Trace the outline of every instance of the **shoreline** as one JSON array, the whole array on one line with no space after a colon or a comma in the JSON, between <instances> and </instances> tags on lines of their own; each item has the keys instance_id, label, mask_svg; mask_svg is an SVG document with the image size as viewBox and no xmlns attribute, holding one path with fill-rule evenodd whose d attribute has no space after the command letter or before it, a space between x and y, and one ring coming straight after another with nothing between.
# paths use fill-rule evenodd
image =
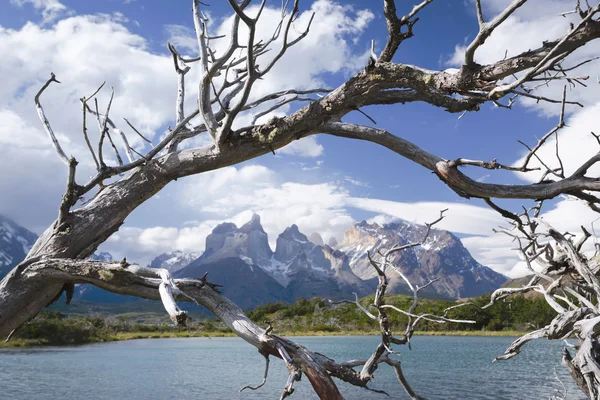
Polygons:
<instances>
[{"instance_id":1,"label":"shoreline","mask_svg":"<svg viewBox=\"0 0 600 400\"><path fill-rule=\"evenodd\" d=\"M7 343L3 342L0 343L0 349L11 348L24 348L58 346L68 346L131 340L148 339L189 338L207 338L236 337L238 336L230 332L223 332L216 331L212 332L123 332L93 341L82 343L56 344L50 343L42 339L13 339ZM489 337L517 337L522 335L526 332L508 331L416 331L413 336L436 336ZM329 332L325 331L287 332L276 333L283 337L301 337L344 336L377 336L381 334L377 331L347 331Z\"/></svg>"}]
</instances>

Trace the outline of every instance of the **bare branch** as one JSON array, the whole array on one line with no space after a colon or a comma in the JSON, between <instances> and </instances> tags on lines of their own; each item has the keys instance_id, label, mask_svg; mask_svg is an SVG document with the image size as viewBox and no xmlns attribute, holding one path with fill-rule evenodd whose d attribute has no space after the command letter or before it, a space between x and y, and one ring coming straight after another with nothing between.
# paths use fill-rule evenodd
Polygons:
<instances>
[{"instance_id":1,"label":"bare branch","mask_svg":"<svg viewBox=\"0 0 600 400\"><path fill-rule=\"evenodd\" d=\"M554 47L554 48L547 53L545 57L540 60L537 65L528 71L519 79L510 84L498 86L489 92L489 98L499 98L503 96L508 92L520 86L532 77L542 69L546 63L548 61L553 57L559 54L562 45L564 44L580 30L589 21L590 21L595 14L600 11L600 4L589 11L586 17L582 19L578 25L570 30L568 34L563 37Z\"/></svg>"},{"instance_id":2,"label":"bare branch","mask_svg":"<svg viewBox=\"0 0 600 400\"><path fill-rule=\"evenodd\" d=\"M141 138L148 143L153 147L154 147L151 141L141 134L138 129L136 129L128 119L124 118L125 121L134 132ZM181 122L177 125L181 125L183 123ZM189 118L188 116L188 120L192 118ZM196 113L194 116L197 115Z\"/></svg>"},{"instance_id":3,"label":"bare branch","mask_svg":"<svg viewBox=\"0 0 600 400\"><path fill-rule=\"evenodd\" d=\"M92 146L87 133L87 122L86 124L88 110L91 110L87 104L87 101L94 98L99 91L100 91L106 82L103 82L93 94L87 98L85 97L81 98L83 115L82 123L83 125L83 133L86 143L94 161L97 171L100 167Z\"/></svg>"},{"instance_id":4,"label":"bare branch","mask_svg":"<svg viewBox=\"0 0 600 400\"><path fill-rule=\"evenodd\" d=\"M77 162L72 156L69 162L69 169L68 174L66 191L62 199L61 203L59 207L59 212L57 222L57 229L62 230L64 224L69 213L70 209L76 202L78 198L79 187L75 184L75 178Z\"/></svg>"},{"instance_id":5,"label":"bare branch","mask_svg":"<svg viewBox=\"0 0 600 400\"><path fill-rule=\"evenodd\" d=\"M49 85L53 82L60 83L56 78L54 73L51 73L51 76L37 93L34 99L38 115L43 124L46 131L52 142L54 148L59 157L65 165L70 166L70 159L67 157L59 143L45 114L39 99L41 95Z\"/></svg>"},{"instance_id":6,"label":"bare branch","mask_svg":"<svg viewBox=\"0 0 600 400\"><path fill-rule=\"evenodd\" d=\"M494 31L500 25L521 6L527 2L527 0L513 0L501 13L488 23L484 23L482 14L480 1L476 1L477 8L477 12L480 28L478 35L476 37L467 48L465 52L465 58L464 65L468 67L472 66L474 62L474 55L476 50L484 44L487 39Z\"/></svg>"},{"instance_id":7,"label":"bare branch","mask_svg":"<svg viewBox=\"0 0 600 400\"><path fill-rule=\"evenodd\" d=\"M434 0L424 0L413 7L410 13L398 19L395 3L395 0L384 0L384 15L386 19L386 23L388 32L388 40L384 49L375 61L384 62L390 62L395 54L400 44L405 40L413 36L412 28L418 20L418 18L413 19L419 11L432 2ZM402 32L402 27L406 27L407 32Z\"/></svg>"},{"instance_id":8,"label":"bare branch","mask_svg":"<svg viewBox=\"0 0 600 400\"><path fill-rule=\"evenodd\" d=\"M254 387L249 385L242 387L239 391L241 392L246 389L255 390L259 389L259 388L263 387L267 380L270 360L269 357L270 356L266 353L261 353L265 359L265 369L262 382L258 385Z\"/></svg>"},{"instance_id":9,"label":"bare branch","mask_svg":"<svg viewBox=\"0 0 600 400\"><path fill-rule=\"evenodd\" d=\"M202 76L200 81L198 99L198 107L204 120L205 124L210 135L216 140L217 134L219 127L211 106L210 91L210 86L213 75L209 69L208 50L208 46L206 36L206 24L203 20L200 14L200 9L198 0L193 0L193 9L194 23L198 45L200 50ZM236 6L239 10L239 7L236 2Z\"/></svg>"}]
</instances>

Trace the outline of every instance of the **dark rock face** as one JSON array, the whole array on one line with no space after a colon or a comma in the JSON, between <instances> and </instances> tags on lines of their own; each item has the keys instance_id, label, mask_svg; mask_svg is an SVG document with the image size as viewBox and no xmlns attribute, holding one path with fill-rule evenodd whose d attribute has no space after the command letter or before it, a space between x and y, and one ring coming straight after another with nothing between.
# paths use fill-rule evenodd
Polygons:
<instances>
[{"instance_id":1,"label":"dark rock face","mask_svg":"<svg viewBox=\"0 0 600 400\"><path fill-rule=\"evenodd\" d=\"M200 259L187 266L174 275L178 277L188 277L201 278L206 272L209 281L223 285L221 289L224 295L230 299L243 309L251 309L257 306L278 301L288 301L287 290L259 267L248 264L238 257L229 257L205 263Z\"/></svg>"},{"instance_id":2,"label":"dark rock face","mask_svg":"<svg viewBox=\"0 0 600 400\"><path fill-rule=\"evenodd\" d=\"M464 247L459 239L448 231L432 229L424 245L411 248L394 254L392 264L402 272L413 284L422 285L437 279L430 287L430 294L451 298L467 298L487 293L499 287L506 281L506 277L478 263ZM386 250L397 244L420 242L426 233L427 227L402 221L392 223L381 226L363 221L356 224L346 232L343 243L338 248L350 256L350 267L355 274L362 279L374 278L376 274L366 256L366 252L376 249ZM393 274L389 287L391 291L402 292L407 291L407 286L397 274Z\"/></svg>"},{"instance_id":3,"label":"dark rock face","mask_svg":"<svg viewBox=\"0 0 600 400\"><path fill-rule=\"evenodd\" d=\"M18 264L24 259L37 239L37 235L17 224L9 218L0 215L0 280Z\"/></svg>"},{"instance_id":4,"label":"dark rock face","mask_svg":"<svg viewBox=\"0 0 600 400\"><path fill-rule=\"evenodd\" d=\"M277 240L275 255L275 259L281 262L288 262L298 255L299 253L308 251L314 247L315 245L311 243L305 235L299 232L298 226L294 224L290 227L286 228L284 232L280 234Z\"/></svg>"},{"instance_id":5,"label":"dark rock face","mask_svg":"<svg viewBox=\"0 0 600 400\"><path fill-rule=\"evenodd\" d=\"M238 257L245 261L259 265L269 262L272 256L272 252L269 246L267 235L260 223L260 217L254 213L251 221L239 228L233 223L225 223L218 225L206 239L206 249L204 253L201 257L202 263L208 263L218 261L225 258Z\"/></svg>"}]
</instances>

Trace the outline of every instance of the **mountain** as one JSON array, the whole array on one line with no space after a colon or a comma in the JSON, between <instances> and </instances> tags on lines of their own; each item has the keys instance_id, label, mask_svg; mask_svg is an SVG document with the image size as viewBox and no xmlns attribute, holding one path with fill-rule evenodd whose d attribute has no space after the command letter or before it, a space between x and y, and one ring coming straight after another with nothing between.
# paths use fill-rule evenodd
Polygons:
<instances>
[{"instance_id":1,"label":"mountain","mask_svg":"<svg viewBox=\"0 0 600 400\"><path fill-rule=\"evenodd\" d=\"M211 234L207 235L205 250L200 257L184 268L175 273L174 277L201 277L208 272L208 279L212 282L222 284L224 294L241 307L249 308L275 301L287 301L287 292L275 279L258 266L270 263L273 253L269 246L267 235L260 223L260 217L255 214L249 222L239 228L234 223L223 223L214 228Z\"/></svg>"},{"instance_id":2,"label":"mountain","mask_svg":"<svg viewBox=\"0 0 600 400\"><path fill-rule=\"evenodd\" d=\"M335 251L330 246L313 244L304 234L300 232L298 227L294 224L278 236L276 243L276 250L270 264L260 265L263 269L269 273L281 284L286 287L292 301L302 297L308 298L317 296L337 298L351 296L354 291L361 296L368 294L374 287L363 281L352 272L347 257L343 253Z\"/></svg>"},{"instance_id":3,"label":"mountain","mask_svg":"<svg viewBox=\"0 0 600 400\"><path fill-rule=\"evenodd\" d=\"M208 271L211 282L224 284L223 290L226 295L230 293L232 300L244 307L252 307L274 301L293 301L301 297L311 297L320 296L337 298L351 296L353 291L363 295L371 292L372 286L358 278L351 270L346 256L328 246L314 244L293 225L285 230L277 239L275 253L270 248L267 235L260 222L260 217L255 214L248 223L239 228L234 223L225 223L218 225L206 239L206 250L198 259L175 274L176 277L200 277Z\"/></svg>"},{"instance_id":4,"label":"mountain","mask_svg":"<svg viewBox=\"0 0 600 400\"><path fill-rule=\"evenodd\" d=\"M175 251L170 253L164 253L154 258L148 266L150 268L161 268L166 269L172 274L173 274L187 266L201 256L202 252L186 253L179 251Z\"/></svg>"},{"instance_id":5,"label":"mountain","mask_svg":"<svg viewBox=\"0 0 600 400\"><path fill-rule=\"evenodd\" d=\"M24 259L37 239L37 235L17 224L9 218L0 215L0 279L2 279L10 270Z\"/></svg>"},{"instance_id":6,"label":"mountain","mask_svg":"<svg viewBox=\"0 0 600 400\"><path fill-rule=\"evenodd\" d=\"M93 260L99 261L108 262L114 261L113 256L108 252L101 252L99 253L93 253L89 258Z\"/></svg>"},{"instance_id":7,"label":"mountain","mask_svg":"<svg viewBox=\"0 0 600 400\"><path fill-rule=\"evenodd\" d=\"M437 280L424 290L439 297L458 298L467 298L487 293L501 286L508 278L478 263L470 254L457 237L448 231L432 229L424 245L418 246L395 253L391 258L393 266L399 269L413 284L423 285L432 280ZM367 251L372 253L376 250L384 252L398 244L402 245L421 241L428 229L424 226L402 221L398 221L381 226L375 223L371 224L364 221L353 225L345 234L343 243L339 246L339 250L347 254L350 259L349 263L352 270L359 278L366 280L377 276L366 255ZM392 273L388 288L392 292L404 293L409 289L398 274Z\"/></svg>"},{"instance_id":8,"label":"mountain","mask_svg":"<svg viewBox=\"0 0 600 400\"><path fill-rule=\"evenodd\" d=\"M317 245L323 246L324 244L324 243L323 239L319 233L315 232L314 232L309 236L308 240L314 244Z\"/></svg>"},{"instance_id":9,"label":"mountain","mask_svg":"<svg viewBox=\"0 0 600 400\"><path fill-rule=\"evenodd\" d=\"M280 301L287 301L288 297L285 289L258 266L250 264L238 257L229 257L204 263L200 258L175 274L176 277L190 277L199 278L208 273L207 279L211 282L223 285L220 291L227 297L243 309L251 309L259 305Z\"/></svg>"},{"instance_id":10,"label":"mountain","mask_svg":"<svg viewBox=\"0 0 600 400\"><path fill-rule=\"evenodd\" d=\"M312 233L308 238L295 224L288 227L277 238L274 251L270 248L268 236L261 224L260 217L255 214L247 223L239 227L232 223L221 223L206 237L205 253L184 253L180 251L162 254L153 259L148 267L168 269L175 277L201 277L208 271L210 281L224 285L221 291L245 309L276 301L292 302L301 297L352 298L354 292L361 296L373 293L376 285L376 273L366 257L366 252L385 251L395 245L421 241L427 230L425 226L399 221L382 225L363 222L354 224L345 234L343 242L338 245L334 238L329 238L326 245L319 233ZM423 285L432 280L436 281L423 291L423 297L460 298L473 297L493 291L508 279L475 261L456 236L444 230L432 229L424 245L393 254L392 263L414 284ZM0 277L22 260L37 236L0 215ZM132 303L139 299L114 294L89 285L77 285L74 300L101 303ZM410 293L406 284L392 271L388 288L391 293ZM114 260L110 252L93 253L90 258L109 262Z\"/></svg>"}]
</instances>

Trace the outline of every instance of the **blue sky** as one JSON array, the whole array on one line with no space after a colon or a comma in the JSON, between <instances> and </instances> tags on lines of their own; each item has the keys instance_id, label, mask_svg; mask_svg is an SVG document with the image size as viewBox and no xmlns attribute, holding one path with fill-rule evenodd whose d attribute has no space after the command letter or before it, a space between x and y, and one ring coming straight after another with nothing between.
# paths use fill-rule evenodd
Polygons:
<instances>
[{"instance_id":1,"label":"blue sky","mask_svg":"<svg viewBox=\"0 0 600 400\"><path fill-rule=\"evenodd\" d=\"M190 0L177 2L128 0L73 1L12 0L0 3L0 42L5 38L7 59L0 61L0 73L15 78L0 101L0 145L14 155L0 162L0 169L14 169L17 176L0 178L0 211L38 233L54 220L67 173L49 151L50 146L34 113L32 95L52 70L63 83L47 93L49 117L70 152L82 160L80 131L80 113L76 100L105 80L116 89L116 112L128 117L157 140L172 123L176 83L165 42L170 39L186 54L194 55ZM504 273L517 274L513 269L518 260L514 255L505 255L511 244L492 235L491 229L503 221L476 200L461 199L433 174L377 145L321 135L308 141L226 170L173 182L164 191L134 212L119 233L102 247L120 256L130 251L143 263L160 250L201 250L204 236L220 221L233 220L240 223L254 211L264 214L263 221L272 241L286 224L296 223L308 234L314 231L340 239L351 221L372 218L380 222L396 216L422 223L435 217L439 208L451 208L444 227L468 238L464 243L479 260ZM426 104L375 106L364 109L379 126L447 159L460 157L514 163L524 152L517 139L532 144L557 122L557 107L523 102L508 110L485 104L479 112L466 114L462 118ZM295 75L300 86L320 85L335 88L364 65L372 39L380 51L387 37L381 3L366 0L337 2L302 0L300 10L329 10L317 16L311 33L320 39L289 55L289 61L265 87L295 83ZM471 1L437 0L421 12L414 37L402 44L393 62L412 64L435 70L457 67L461 47L475 36L478 27ZM558 38L556 10L567 9L572 2L565 0L534 0L508 21L511 29L499 30L478 55L481 63L501 59L506 49L511 54L538 46L542 40ZM570 229L573 216L590 219L588 213L559 198L548 206L549 219ZM528 181L512 173L467 168L470 177L496 183L523 183ZM570 116L574 122L564 136L580 137L593 119L592 112L572 109ZM216 32L230 12L226 1L212 1L208 10L212 27ZM600 101L597 88L570 94L592 108ZM486 19L498 13L506 0L484 2ZM352 113L343 120L372 126L371 122L360 113ZM398 13L408 12L411 6L398 1ZM26 188L19 185L17 177L34 183ZM577 147L564 150L576 161ZM580 57L598 50L598 46L583 51ZM505 206L518 207L520 202L502 202ZM27 132L21 141L14 136L19 131ZM267 6L278 7L279 1L267 1ZM188 87L194 86L193 76L188 75ZM274 25L275 21L267 19L262 23ZM554 95L559 88L547 88ZM563 18L560 26L569 23Z\"/></svg>"}]
</instances>

